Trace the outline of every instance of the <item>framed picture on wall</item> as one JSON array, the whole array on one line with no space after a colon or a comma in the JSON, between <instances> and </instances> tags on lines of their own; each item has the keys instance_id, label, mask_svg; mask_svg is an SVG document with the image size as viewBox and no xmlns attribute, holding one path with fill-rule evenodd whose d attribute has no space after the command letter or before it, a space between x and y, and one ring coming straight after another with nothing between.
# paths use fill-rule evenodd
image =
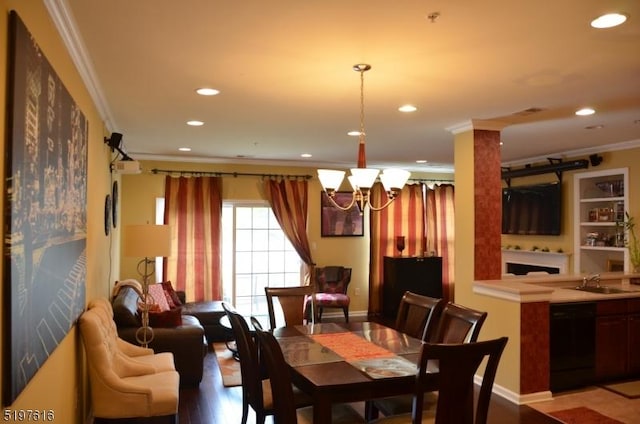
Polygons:
<instances>
[{"instance_id":1,"label":"framed picture on wall","mask_svg":"<svg viewBox=\"0 0 640 424\"><path fill-rule=\"evenodd\" d=\"M321 194L321 237L328 237L363 236L364 219L360 211L356 205L345 211L335 206L324 191ZM336 192L334 200L339 205L345 207L351 202L353 196L353 192Z\"/></svg>"}]
</instances>

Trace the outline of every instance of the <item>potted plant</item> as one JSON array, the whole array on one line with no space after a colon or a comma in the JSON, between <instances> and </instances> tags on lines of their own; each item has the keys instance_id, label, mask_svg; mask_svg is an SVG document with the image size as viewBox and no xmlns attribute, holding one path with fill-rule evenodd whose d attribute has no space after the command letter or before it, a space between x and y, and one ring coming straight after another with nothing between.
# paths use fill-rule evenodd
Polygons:
<instances>
[{"instance_id":1,"label":"potted plant","mask_svg":"<svg viewBox=\"0 0 640 424\"><path fill-rule=\"evenodd\" d=\"M625 216L626 218L623 224L625 229L627 233L626 244L628 248L629 252L629 258L631 263L633 267L633 272L640 272L640 240L636 234L635 229L635 222L634 217L630 216L628 212L625 212Z\"/></svg>"}]
</instances>

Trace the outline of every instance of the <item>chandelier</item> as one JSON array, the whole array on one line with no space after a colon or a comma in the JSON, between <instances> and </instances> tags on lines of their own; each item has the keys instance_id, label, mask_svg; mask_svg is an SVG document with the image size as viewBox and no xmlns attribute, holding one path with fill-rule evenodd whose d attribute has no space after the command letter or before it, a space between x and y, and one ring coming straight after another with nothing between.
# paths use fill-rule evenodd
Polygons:
<instances>
[{"instance_id":1,"label":"chandelier","mask_svg":"<svg viewBox=\"0 0 640 424\"><path fill-rule=\"evenodd\" d=\"M317 173L324 190L334 206L342 210L348 210L357 204L361 214L367 204L371 210L376 211L382 210L391 204L407 181L410 175L409 171L397 169L386 169L382 171L366 167L364 118L364 73L372 68L369 64L355 64L352 69L360 73L360 119L359 142L357 168L351 168L351 175L347 177L353 191L353 197L347 205L343 206L335 202L335 195L343 181L345 172L337 170L318 169ZM373 206L370 201L370 190L377 178L378 174L387 194L387 201L383 205Z\"/></svg>"}]
</instances>

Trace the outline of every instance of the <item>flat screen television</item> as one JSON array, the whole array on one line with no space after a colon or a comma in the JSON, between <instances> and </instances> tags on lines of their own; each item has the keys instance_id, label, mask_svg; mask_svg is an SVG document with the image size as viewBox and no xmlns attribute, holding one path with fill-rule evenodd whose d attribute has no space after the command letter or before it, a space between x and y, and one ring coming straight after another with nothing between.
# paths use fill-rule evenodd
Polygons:
<instances>
[{"instance_id":1,"label":"flat screen television","mask_svg":"<svg viewBox=\"0 0 640 424\"><path fill-rule=\"evenodd\" d=\"M562 203L561 186L560 182L502 188L502 234L527 235L561 235Z\"/></svg>"}]
</instances>

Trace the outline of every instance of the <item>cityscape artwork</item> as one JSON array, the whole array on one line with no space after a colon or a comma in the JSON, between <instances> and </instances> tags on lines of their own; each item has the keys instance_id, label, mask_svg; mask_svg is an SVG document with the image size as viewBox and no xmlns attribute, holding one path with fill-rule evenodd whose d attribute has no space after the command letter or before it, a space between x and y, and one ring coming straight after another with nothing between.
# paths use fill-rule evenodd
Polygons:
<instances>
[{"instance_id":1,"label":"cityscape artwork","mask_svg":"<svg viewBox=\"0 0 640 424\"><path fill-rule=\"evenodd\" d=\"M4 325L3 404L8 405L13 402L68 333L84 308L86 271L86 204L88 122L16 12L11 11L9 23L9 45L7 107L8 111L4 194L5 198L3 319Z\"/></svg>"}]
</instances>

